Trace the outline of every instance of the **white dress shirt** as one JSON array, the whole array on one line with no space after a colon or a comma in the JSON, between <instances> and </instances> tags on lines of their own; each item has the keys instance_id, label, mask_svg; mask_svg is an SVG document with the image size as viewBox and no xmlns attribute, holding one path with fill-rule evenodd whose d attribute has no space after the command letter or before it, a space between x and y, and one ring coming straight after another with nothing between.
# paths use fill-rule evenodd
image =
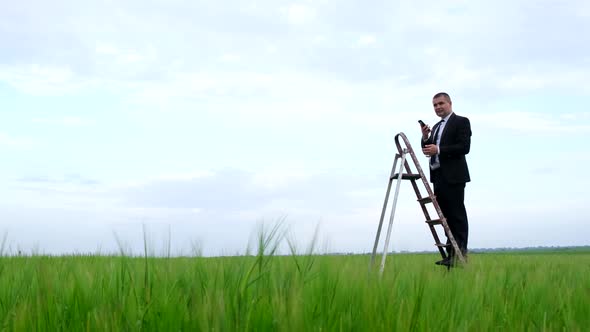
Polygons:
<instances>
[{"instance_id":1,"label":"white dress shirt","mask_svg":"<svg viewBox=\"0 0 590 332\"><path fill-rule=\"evenodd\" d=\"M442 135L442 134L449 119L453 112L451 112L446 117L442 118L443 122L440 124L436 134L437 134L436 141L433 137L433 143L437 141L437 149L438 153L432 156L431 157L431 158L435 158L433 164L430 165L430 169L434 170L440 167L440 162L438 157L440 152L440 143Z\"/></svg>"}]
</instances>

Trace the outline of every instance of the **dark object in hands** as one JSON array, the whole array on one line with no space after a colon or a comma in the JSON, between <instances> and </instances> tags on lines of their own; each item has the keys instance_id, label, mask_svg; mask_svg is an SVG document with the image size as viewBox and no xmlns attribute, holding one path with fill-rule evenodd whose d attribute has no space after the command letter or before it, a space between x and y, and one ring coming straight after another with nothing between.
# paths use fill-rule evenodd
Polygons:
<instances>
[{"instance_id":1,"label":"dark object in hands","mask_svg":"<svg viewBox=\"0 0 590 332\"><path fill-rule=\"evenodd\" d=\"M420 122L421 127L425 127L426 125L422 120L418 120L419 124Z\"/></svg>"}]
</instances>

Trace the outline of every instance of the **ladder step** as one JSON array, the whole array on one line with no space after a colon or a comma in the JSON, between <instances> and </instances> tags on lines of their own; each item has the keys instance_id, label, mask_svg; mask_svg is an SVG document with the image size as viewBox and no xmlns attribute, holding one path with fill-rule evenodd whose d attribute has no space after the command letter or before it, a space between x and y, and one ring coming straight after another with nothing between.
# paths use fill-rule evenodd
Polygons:
<instances>
[{"instance_id":1,"label":"ladder step","mask_svg":"<svg viewBox=\"0 0 590 332\"><path fill-rule=\"evenodd\" d=\"M419 198L418 200L421 204L432 203L432 198L428 196L427 197Z\"/></svg>"},{"instance_id":2,"label":"ladder step","mask_svg":"<svg viewBox=\"0 0 590 332\"><path fill-rule=\"evenodd\" d=\"M403 173L402 176L402 180L417 180L421 178L420 174L411 174ZM391 178L392 179L398 179L399 175L399 173L395 173Z\"/></svg>"},{"instance_id":3,"label":"ladder step","mask_svg":"<svg viewBox=\"0 0 590 332\"><path fill-rule=\"evenodd\" d=\"M442 248L447 247L451 247L451 244L436 243L435 245L438 247L444 247Z\"/></svg>"},{"instance_id":4,"label":"ladder step","mask_svg":"<svg viewBox=\"0 0 590 332\"><path fill-rule=\"evenodd\" d=\"M432 220L426 220L426 224L427 223L431 225L442 225L442 220L440 219L436 219Z\"/></svg>"}]
</instances>

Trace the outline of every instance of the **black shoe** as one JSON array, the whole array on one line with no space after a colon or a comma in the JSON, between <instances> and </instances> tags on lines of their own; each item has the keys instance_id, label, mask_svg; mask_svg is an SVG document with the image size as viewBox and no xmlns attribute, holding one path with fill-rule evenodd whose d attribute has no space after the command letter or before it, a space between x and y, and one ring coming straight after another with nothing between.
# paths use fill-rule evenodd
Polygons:
<instances>
[{"instance_id":1,"label":"black shoe","mask_svg":"<svg viewBox=\"0 0 590 332\"><path fill-rule=\"evenodd\" d=\"M436 265L441 265L449 267L453 265L453 261L452 257L449 256L442 260L435 262Z\"/></svg>"}]
</instances>

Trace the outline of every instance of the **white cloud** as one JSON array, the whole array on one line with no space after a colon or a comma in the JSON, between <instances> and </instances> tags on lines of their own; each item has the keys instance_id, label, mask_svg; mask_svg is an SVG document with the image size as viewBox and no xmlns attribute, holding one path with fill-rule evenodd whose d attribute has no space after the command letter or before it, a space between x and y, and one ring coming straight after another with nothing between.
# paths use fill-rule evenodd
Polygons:
<instances>
[{"instance_id":1,"label":"white cloud","mask_svg":"<svg viewBox=\"0 0 590 332\"><path fill-rule=\"evenodd\" d=\"M175 98L185 99L214 98L226 97L233 94L233 97L238 97L264 91L271 87L276 78L271 75L260 72L247 72L243 71L231 72L204 71L199 73L190 72L178 73L171 73L166 81L144 82L138 82L135 86L135 90L133 95L133 100L142 104L161 104L165 105Z\"/></svg>"},{"instance_id":2,"label":"white cloud","mask_svg":"<svg viewBox=\"0 0 590 332\"><path fill-rule=\"evenodd\" d=\"M108 186L108 190L114 191L129 190L130 188L143 187L155 182L181 182L185 181L187 182L211 178L215 176L216 172L208 170L193 170L195 171L179 172L169 172L144 178L121 182L112 184Z\"/></svg>"},{"instance_id":3,"label":"white cloud","mask_svg":"<svg viewBox=\"0 0 590 332\"><path fill-rule=\"evenodd\" d=\"M314 43L320 44L324 44L327 40L328 42L328 37L324 35L316 35L313 39Z\"/></svg>"},{"instance_id":4,"label":"white cloud","mask_svg":"<svg viewBox=\"0 0 590 332\"><path fill-rule=\"evenodd\" d=\"M207 170L198 171L179 173L174 173L164 174L150 179L149 182L154 181L187 181L211 177L215 176L215 172Z\"/></svg>"},{"instance_id":5,"label":"white cloud","mask_svg":"<svg viewBox=\"0 0 590 332\"><path fill-rule=\"evenodd\" d=\"M295 169L288 166L256 172L252 177L252 184L257 187L263 188L267 190L275 190L280 188L284 189L299 182L307 180L311 178L313 174L302 169Z\"/></svg>"},{"instance_id":6,"label":"white cloud","mask_svg":"<svg viewBox=\"0 0 590 332\"><path fill-rule=\"evenodd\" d=\"M144 56L141 55L136 53L131 52L126 54L125 54L119 58L119 62L124 63L136 63L141 61L144 60Z\"/></svg>"},{"instance_id":7,"label":"white cloud","mask_svg":"<svg viewBox=\"0 0 590 332\"><path fill-rule=\"evenodd\" d=\"M34 144L34 140L31 138L27 138L10 136L4 133L0 133L0 146L11 147L28 147Z\"/></svg>"},{"instance_id":8,"label":"white cloud","mask_svg":"<svg viewBox=\"0 0 590 332\"><path fill-rule=\"evenodd\" d=\"M145 60L145 56L141 55L137 52L133 50L127 49L122 49L110 44L103 43L99 43L96 47L96 53L100 55L113 58L110 60L116 63L125 65L126 64L136 63Z\"/></svg>"},{"instance_id":9,"label":"white cloud","mask_svg":"<svg viewBox=\"0 0 590 332\"><path fill-rule=\"evenodd\" d=\"M287 8L283 8L283 12L286 12L288 22L292 24L299 25L308 23L313 20L316 16L316 10L309 6L302 4L290 4Z\"/></svg>"},{"instance_id":10,"label":"white cloud","mask_svg":"<svg viewBox=\"0 0 590 332\"><path fill-rule=\"evenodd\" d=\"M358 39L357 44L360 46L368 46L374 44L376 41L376 37L373 35L363 35Z\"/></svg>"},{"instance_id":11,"label":"white cloud","mask_svg":"<svg viewBox=\"0 0 590 332\"><path fill-rule=\"evenodd\" d=\"M24 92L35 95L49 95L70 93L76 91L87 83L80 80L70 68L66 66L57 66L37 64L29 64L27 65L0 65L0 81L3 81Z\"/></svg>"},{"instance_id":12,"label":"white cloud","mask_svg":"<svg viewBox=\"0 0 590 332\"><path fill-rule=\"evenodd\" d=\"M241 60L241 56L237 54L229 54L229 53L221 56L220 60L223 62L237 62Z\"/></svg>"},{"instance_id":13,"label":"white cloud","mask_svg":"<svg viewBox=\"0 0 590 332\"><path fill-rule=\"evenodd\" d=\"M93 121L85 118L72 116L66 116L59 118L33 118L33 122L38 123L67 126L75 127L89 125L93 123Z\"/></svg>"},{"instance_id":14,"label":"white cloud","mask_svg":"<svg viewBox=\"0 0 590 332\"><path fill-rule=\"evenodd\" d=\"M575 14L583 18L590 18L590 3L587 2L589 1L583 1L578 1L578 8L575 10L574 11Z\"/></svg>"},{"instance_id":15,"label":"white cloud","mask_svg":"<svg viewBox=\"0 0 590 332\"><path fill-rule=\"evenodd\" d=\"M487 127L508 129L524 133L530 133L546 135L553 134L557 135L562 134L581 134L590 132L590 122L588 118L584 120L582 115L576 115L573 117L583 122L578 122L574 124L571 123L571 116L567 117L557 114L553 114L536 113L529 111L504 111L482 114L473 114L469 116L472 121L475 121Z\"/></svg>"},{"instance_id":16,"label":"white cloud","mask_svg":"<svg viewBox=\"0 0 590 332\"><path fill-rule=\"evenodd\" d=\"M560 115L561 118L565 121L589 121L590 123L590 112L581 112L577 113L565 113Z\"/></svg>"},{"instance_id":17,"label":"white cloud","mask_svg":"<svg viewBox=\"0 0 590 332\"><path fill-rule=\"evenodd\" d=\"M516 70L512 73L503 77L497 77L497 86L502 89L515 91L532 91L546 89L562 89L572 91L590 92L590 86L588 83L588 72L582 69L559 65L552 68L547 68L542 65L538 65L524 70Z\"/></svg>"},{"instance_id":18,"label":"white cloud","mask_svg":"<svg viewBox=\"0 0 590 332\"><path fill-rule=\"evenodd\" d=\"M122 52L119 49L112 45L108 44L99 43L96 47L96 51L98 54L113 55L118 55Z\"/></svg>"}]
</instances>

